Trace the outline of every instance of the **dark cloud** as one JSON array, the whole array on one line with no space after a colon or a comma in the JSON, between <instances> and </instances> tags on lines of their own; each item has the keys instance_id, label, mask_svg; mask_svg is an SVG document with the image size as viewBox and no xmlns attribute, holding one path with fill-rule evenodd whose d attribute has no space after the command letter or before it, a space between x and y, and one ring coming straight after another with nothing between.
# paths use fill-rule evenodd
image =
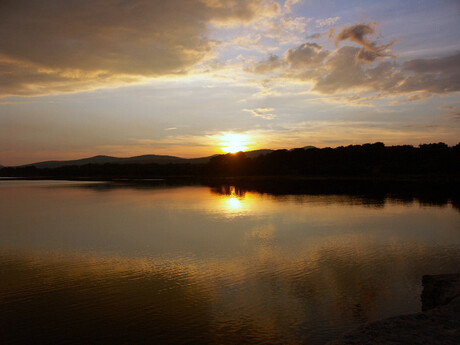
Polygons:
<instances>
[{"instance_id":1,"label":"dark cloud","mask_svg":"<svg viewBox=\"0 0 460 345\"><path fill-rule=\"evenodd\" d=\"M385 52L393 43L388 44L380 46L375 46L374 49L369 49L366 47L362 47L356 56L356 59L359 60L370 63L380 58L387 57L394 57L394 56L390 54Z\"/></svg>"},{"instance_id":2,"label":"dark cloud","mask_svg":"<svg viewBox=\"0 0 460 345\"><path fill-rule=\"evenodd\" d=\"M322 50L322 47L316 43L308 42L301 45L294 49L289 49L283 58L276 55L270 55L267 59L255 63L245 70L258 74L270 73L277 70L286 65L289 65L291 69L300 69L310 67L316 67L320 65L324 59L328 56L329 52Z\"/></svg>"},{"instance_id":3,"label":"dark cloud","mask_svg":"<svg viewBox=\"0 0 460 345\"><path fill-rule=\"evenodd\" d=\"M311 34L304 37L309 40L314 39L318 39L322 36L326 34L327 33L313 33L315 34Z\"/></svg>"},{"instance_id":4,"label":"dark cloud","mask_svg":"<svg viewBox=\"0 0 460 345\"><path fill-rule=\"evenodd\" d=\"M258 74L265 74L270 73L274 71L283 66L285 62L284 61L283 59L276 55L271 55L265 60L263 60L258 62L247 68L246 67L246 71L247 71Z\"/></svg>"},{"instance_id":5,"label":"dark cloud","mask_svg":"<svg viewBox=\"0 0 460 345\"><path fill-rule=\"evenodd\" d=\"M355 88L367 82L367 78L360 64L354 63L355 58L360 48L346 46L341 48L327 60L324 67L326 68L327 72L316 80L316 84L313 89L322 93L330 94Z\"/></svg>"},{"instance_id":6,"label":"dark cloud","mask_svg":"<svg viewBox=\"0 0 460 345\"><path fill-rule=\"evenodd\" d=\"M372 43L365 37L368 35L372 35L376 33L374 28L375 24L370 23L368 24L359 24L348 27L344 27L340 33L336 35L335 41L338 43L344 40L349 40L360 44L364 46L368 46Z\"/></svg>"},{"instance_id":7,"label":"dark cloud","mask_svg":"<svg viewBox=\"0 0 460 345\"><path fill-rule=\"evenodd\" d=\"M370 68L364 64L356 61L355 57L359 52L359 48L344 46L337 51L320 67L328 71L321 77L314 79L316 83L313 90L323 93L330 94L353 89L358 89L385 94L404 94L414 92L422 92L425 98L431 93L443 94L460 91L460 75L459 71L460 63L459 54L438 59L420 59L409 61L400 66L393 62L382 62ZM408 100L414 101L420 98L415 97ZM427 66L426 70L421 66Z\"/></svg>"},{"instance_id":8,"label":"dark cloud","mask_svg":"<svg viewBox=\"0 0 460 345\"><path fill-rule=\"evenodd\" d=\"M294 49L289 49L286 54L286 59L292 68L300 68L319 65L328 55L330 53L327 51L323 51L321 46L316 43L307 42Z\"/></svg>"},{"instance_id":9,"label":"dark cloud","mask_svg":"<svg viewBox=\"0 0 460 345\"><path fill-rule=\"evenodd\" d=\"M442 58L420 59L416 59L408 61L403 64L404 69L408 71L419 73L436 73L440 72L443 73L447 72L452 73L460 73L460 53L450 56Z\"/></svg>"},{"instance_id":10,"label":"dark cloud","mask_svg":"<svg viewBox=\"0 0 460 345\"><path fill-rule=\"evenodd\" d=\"M7 87L2 87L6 94L33 93L34 87L39 94L49 89L68 89L77 90L84 85L94 85L135 76L141 78L184 73L208 54L215 43L206 38L206 25L211 22L226 25L236 22L247 22L258 16L269 15L279 10L279 5L272 0L167 0L65 0L5 0L0 3L0 58L3 68L0 72L4 77L9 72Z\"/></svg>"},{"instance_id":11,"label":"dark cloud","mask_svg":"<svg viewBox=\"0 0 460 345\"><path fill-rule=\"evenodd\" d=\"M366 62L371 62L377 59L385 57L392 57L392 55L388 52L388 48L393 44L393 42L383 45L379 45L375 42L368 39L367 36L375 34L375 23L369 23L365 24L359 24L343 28L341 32L335 36L335 40L336 46L340 41L348 40L360 44L362 47L356 56L356 59Z\"/></svg>"},{"instance_id":12,"label":"dark cloud","mask_svg":"<svg viewBox=\"0 0 460 345\"><path fill-rule=\"evenodd\" d=\"M434 93L443 93L456 92L460 91L460 52L451 56L441 58L421 59L416 59L408 61L403 64L403 70L409 75L404 81L399 88L400 90L408 92L413 91L424 91Z\"/></svg>"}]
</instances>

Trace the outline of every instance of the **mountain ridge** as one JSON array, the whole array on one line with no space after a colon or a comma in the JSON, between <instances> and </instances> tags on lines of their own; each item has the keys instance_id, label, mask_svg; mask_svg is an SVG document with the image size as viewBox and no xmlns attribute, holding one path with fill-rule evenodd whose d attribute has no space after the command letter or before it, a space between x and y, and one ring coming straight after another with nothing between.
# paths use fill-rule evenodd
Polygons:
<instances>
[{"instance_id":1,"label":"mountain ridge","mask_svg":"<svg viewBox=\"0 0 460 345\"><path fill-rule=\"evenodd\" d=\"M56 168L75 165L79 166L89 164L108 164L106 163L115 164L185 164L189 163L194 164L198 164L207 163L212 158L220 154L216 154L209 156L194 158L185 158L168 155L164 155L146 154L148 155L143 155L128 157L117 157L105 155L98 155L81 159L69 160L52 160L20 165L16 167L29 167L33 166L37 168ZM274 151L270 149L262 149L247 151L245 153L248 157L252 158L263 154L267 154Z\"/></svg>"}]
</instances>

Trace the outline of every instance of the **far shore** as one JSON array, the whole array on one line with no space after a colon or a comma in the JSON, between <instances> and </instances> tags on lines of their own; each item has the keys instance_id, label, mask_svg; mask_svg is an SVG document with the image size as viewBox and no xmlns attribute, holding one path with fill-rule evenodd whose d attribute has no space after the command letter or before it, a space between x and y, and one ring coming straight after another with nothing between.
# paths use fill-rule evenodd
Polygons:
<instances>
[{"instance_id":1,"label":"far shore","mask_svg":"<svg viewBox=\"0 0 460 345\"><path fill-rule=\"evenodd\" d=\"M420 182L426 181L431 182L449 182L460 183L460 176L456 174L441 174L437 175L431 174L407 175L401 175L390 174L386 175L358 175L350 176L328 175L270 175L230 176L185 175L169 176L155 176L147 178L111 177L107 177L95 176L91 177L85 176L6 176L0 177L0 180L57 180L80 181L120 182L145 182L168 181L195 181L199 182L204 181L220 181L224 182L235 181L273 181L277 180L288 181L325 181L329 180L340 181L397 181Z\"/></svg>"}]
</instances>

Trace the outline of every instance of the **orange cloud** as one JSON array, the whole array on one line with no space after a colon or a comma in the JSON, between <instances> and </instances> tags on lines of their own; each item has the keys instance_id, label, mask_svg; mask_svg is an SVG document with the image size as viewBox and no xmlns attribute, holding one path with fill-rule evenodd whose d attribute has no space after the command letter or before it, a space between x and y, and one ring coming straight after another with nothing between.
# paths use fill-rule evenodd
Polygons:
<instances>
[{"instance_id":1,"label":"orange cloud","mask_svg":"<svg viewBox=\"0 0 460 345\"><path fill-rule=\"evenodd\" d=\"M3 3L0 13L0 75L3 79L0 95L35 95L53 92L69 92L122 83L140 81L147 77L185 74L193 66L208 56L216 43L206 38L207 23L246 23L260 16L270 16L279 11L279 6L274 0L167 0L134 0L114 3L109 0L73 0L61 1L17 0Z\"/></svg>"},{"instance_id":2,"label":"orange cloud","mask_svg":"<svg viewBox=\"0 0 460 345\"><path fill-rule=\"evenodd\" d=\"M349 40L356 43L360 44L362 47L356 56L356 59L366 62L371 62L377 59L385 57L394 57L393 55L389 54L388 49L394 42L388 43L390 44L379 45L375 42L368 39L367 36L375 34L376 23L369 23L367 24L359 24L347 27L344 27L340 33L336 35L335 40L336 45L340 42L345 40Z\"/></svg>"}]
</instances>

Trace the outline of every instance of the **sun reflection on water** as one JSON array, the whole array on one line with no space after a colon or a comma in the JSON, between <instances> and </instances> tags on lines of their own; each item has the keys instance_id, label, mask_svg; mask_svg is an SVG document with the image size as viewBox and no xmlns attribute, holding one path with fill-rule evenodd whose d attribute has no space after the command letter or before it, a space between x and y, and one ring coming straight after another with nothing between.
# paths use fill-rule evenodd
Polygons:
<instances>
[{"instance_id":1,"label":"sun reflection on water","mask_svg":"<svg viewBox=\"0 0 460 345\"><path fill-rule=\"evenodd\" d=\"M275 342L324 344L337 334L369 321L420 309L421 276L428 271L446 273L454 271L459 264L458 213L451 205L441 208L384 200L385 207L375 208L346 195L266 195L227 184L210 188L197 186L149 188L136 184L131 187L117 185L109 189L100 185L76 187L73 182L68 188L16 187L14 196L0 211L1 222L15 227L0 227L0 320L8 320L8 327L0 327L0 334L10 336L8 343L33 343L38 338L47 343L75 343L76 336L85 330L82 340L99 339L105 343L119 343L121 339L133 339L136 344L167 343L233 343L263 344ZM10 187L0 187L0 199L11 196ZM17 212L34 216L29 222L19 221Z\"/></svg>"},{"instance_id":2,"label":"sun reflection on water","mask_svg":"<svg viewBox=\"0 0 460 345\"><path fill-rule=\"evenodd\" d=\"M240 209L242 205L240 200L236 197L231 197L226 199L228 209L231 210L235 210Z\"/></svg>"},{"instance_id":3,"label":"sun reflection on water","mask_svg":"<svg viewBox=\"0 0 460 345\"><path fill-rule=\"evenodd\" d=\"M230 186L224 195L222 195L223 201L223 208L224 212L228 215L238 215L246 211L246 207L247 202L245 194L242 194L237 191L234 186Z\"/></svg>"}]
</instances>

